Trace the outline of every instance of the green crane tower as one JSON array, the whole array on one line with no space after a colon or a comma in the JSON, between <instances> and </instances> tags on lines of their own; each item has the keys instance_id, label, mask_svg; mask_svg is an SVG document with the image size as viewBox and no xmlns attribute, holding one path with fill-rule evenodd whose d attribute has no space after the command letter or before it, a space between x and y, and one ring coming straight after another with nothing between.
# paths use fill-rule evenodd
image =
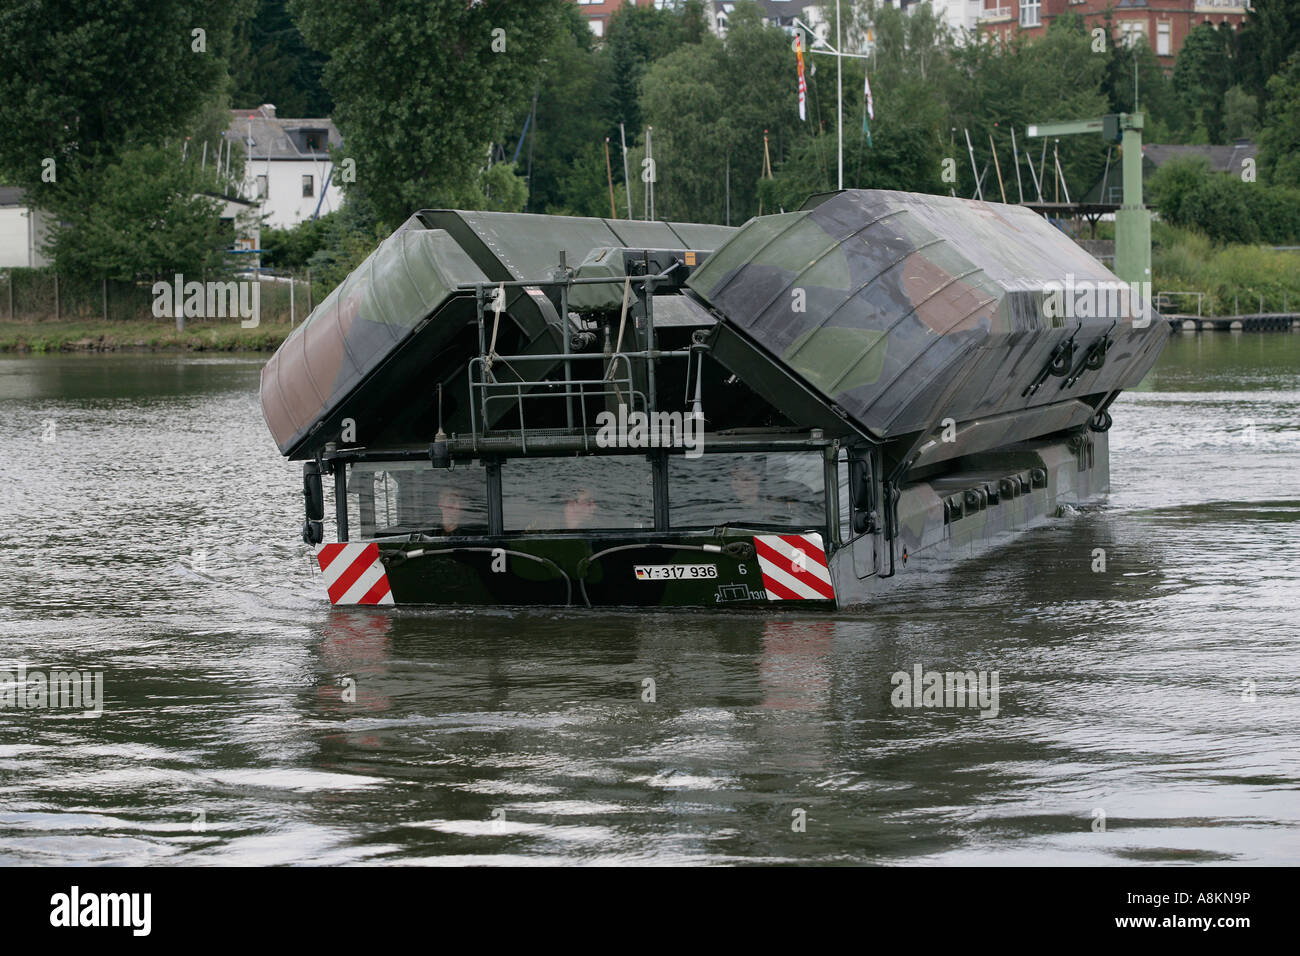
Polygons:
<instances>
[{"instance_id":1,"label":"green crane tower","mask_svg":"<svg viewBox=\"0 0 1300 956\"><path fill-rule=\"evenodd\" d=\"M1143 204L1142 167L1142 143L1143 113L1122 113L1107 115L1098 119L1029 125L1027 132L1029 137L1054 137L1087 133L1101 133L1107 142L1121 142L1122 156L1123 202L1116 216L1115 239L1115 272L1125 283L1151 281L1150 213Z\"/></svg>"}]
</instances>

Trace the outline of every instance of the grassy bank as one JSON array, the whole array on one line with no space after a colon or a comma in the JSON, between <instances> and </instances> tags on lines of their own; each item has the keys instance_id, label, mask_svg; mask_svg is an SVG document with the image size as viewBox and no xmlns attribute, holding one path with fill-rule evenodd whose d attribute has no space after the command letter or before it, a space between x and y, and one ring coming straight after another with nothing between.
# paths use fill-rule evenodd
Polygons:
<instances>
[{"instance_id":1,"label":"grassy bank","mask_svg":"<svg viewBox=\"0 0 1300 956\"><path fill-rule=\"evenodd\" d=\"M187 319L185 331L177 332L173 319L156 319L152 318L120 320L19 320L0 319L0 352L135 351L271 351L278 347L292 330L288 322L261 322L257 328L243 329L237 319L210 321Z\"/></svg>"},{"instance_id":2,"label":"grassy bank","mask_svg":"<svg viewBox=\"0 0 1300 956\"><path fill-rule=\"evenodd\" d=\"M1300 251L1275 251L1266 246L1237 244L1216 245L1199 233L1154 222L1152 260L1153 290L1203 291L1208 297L1202 307L1206 314L1223 315L1258 312L1262 303L1264 312L1300 311ZM1174 311L1196 311L1196 300L1190 297L1175 297Z\"/></svg>"}]
</instances>

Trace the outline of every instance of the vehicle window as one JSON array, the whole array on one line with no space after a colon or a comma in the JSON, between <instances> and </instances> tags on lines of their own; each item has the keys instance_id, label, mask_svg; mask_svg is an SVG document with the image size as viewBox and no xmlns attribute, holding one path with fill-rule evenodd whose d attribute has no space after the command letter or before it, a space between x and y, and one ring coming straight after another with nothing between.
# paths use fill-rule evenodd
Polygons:
<instances>
[{"instance_id":1,"label":"vehicle window","mask_svg":"<svg viewBox=\"0 0 1300 956\"><path fill-rule=\"evenodd\" d=\"M467 535L487 533L486 476L482 465L459 464L454 470L436 469L426 462L381 462L349 465L347 488L350 537L354 539L421 533L433 535Z\"/></svg>"},{"instance_id":2,"label":"vehicle window","mask_svg":"<svg viewBox=\"0 0 1300 956\"><path fill-rule=\"evenodd\" d=\"M670 524L674 527L711 527L724 524L795 526L821 526L825 525L824 473L822 455L815 453L706 454L693 460L682 457L671 457L669 465Z\"/></svg>"},{"instance_id":3,"label":"vehicle window","mask_svg":"<svg viewBox=\"0 0 1300 956\"><path fill-rule=\"evenodd\" d=\"M651 466L642 455L601 457L593 456L554 458L514 458L502 463L502 491L504 526L507 531L576 531L586 529L654 529L654 514Z\"/></svg>"}]
</instances>

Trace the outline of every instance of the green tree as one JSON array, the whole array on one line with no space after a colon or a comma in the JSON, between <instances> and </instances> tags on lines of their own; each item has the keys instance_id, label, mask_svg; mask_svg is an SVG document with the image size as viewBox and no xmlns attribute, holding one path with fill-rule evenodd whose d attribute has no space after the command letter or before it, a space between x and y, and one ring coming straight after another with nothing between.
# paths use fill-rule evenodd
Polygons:
<instances>
[{"instance_id":1,"label":"green tree","mask_svg":"<svg viewBox=\"0 0 1300 956\"><path fill-rule=\"evenodd\" d=\"M656 176L656 217L722 223L726 216L726 182L730 182L732 222L742 221L757 212L759 183L766 130L776 164L782 156L784 142L804 134L797 113L795 58L787 34L764 21L756 4L737 4L730 18L725 42L708 36L699 43L685 45L653 63L643 78L641 106L647 124L652 127ZM634 165L634 209L643 209L639 165Z\"/></svg>"},{"instance_id":2,"label":"green tree","mask_svg":"<svg viewBox=\"0 0 1300 956\"><path fill-rule=\"evenodd\" d=\"M1300 50L1286 62L1284 70L1270 79L1267 88L1269 98L1264 123L1259 136L1260 147L1258 160L1261 179L1272 184L1300 187Z\"/></svg>"},{"instance_id":3,"label":"green tree","mask_svg":"<svg viewBox=\"0 0 1300 956\"><path fill-rule=\"evenodd\" d=\"M1072 14L1054 18L1042 39L1020 40L1008 45L970 44L953 51L958 68L948 87L950 157L955 159L961 179L956 188L958 195L974 196L976 192L964 132L968 130L983 178L982 193L986 199L1000 199L996 173L1000 166L1010 202L1019 198L1012 190L1016 166L1010 143L1010 128L1015 127L1026 199L1034 194L1029 166L1042 173L1044 199L1051 201L1057 198L1054 152L1058 152L1065 182L1072 199L1077 199L1102 176L1108 149L1098 136L1070 136L1048 143L1026 138L1026 127L1033 123L1095 118L1108 112L1109 104L1103 88L1108 60L1092 52L1092 39L1081 18ZM998 165L993 164L987 148L990 132L997 148Z\"/></svg>"},{"instance_id":4,"label":"green tree","mask_svg":"<svg viewBox=\"0 0 1300 956\"><path fill-rule=\"evenodd\" d=\"M235 38L235 53L232 57L231 75L234 82L230 100L240 108L269 103L276 105L278 115L290 117L328 117L334 105L323 87L321 76L326 56L308 46L290 15L287 0L256 0L256 14L239 26Z\"/></svg>"},{"instance_id":5,"label":"green tree","mask_svg":"<svg viewBox=\"0 0 1300 956\"><path fill-rule=\"evenodd\" d=\"M871 126L871 146L866 146L866 135L860 127L847 127L845 133L845 184L847 188L885 189L929 193L947 193L947 187L940 181L941 161L939 143L932 126L923 115L907 114L905 101L891 99L881 103L881 117L888 105L890 118ZM766 212L797 210L810 195L835 188L836 137L827 135L800 140L771 183L764 183L762 191ZM895 106L903 110L894 115Z\"/></svg>"},{"instance_id":6,"label":"green tree","mask_svg":"<svg viewBox=\"0 0 1300 956\"><path fill-rule=\"evenodd\" d=\"M1187 122L1186 110L1157 56L1143 36L1131 44L1126 43L1108 16L1105 23L1108 45L1107 66L1101 89L1108 101L1108 113L1130 113L1135 111L1135 69L1137 82L1137 107L1144 115L1144 139L1149 142L1179 142Z\"/></svg>"},{"instance_id":7,"label":"green tree","mask_svg":"<svg viewBox=\"0 0 1300 956\"><path fill-rule=\"evenodd\" d=\"M1223 109L1224 137L1229 142L1239 139L1253 139L1259 131L1258 110L1258 102L1256 98L1245 91L1243 87L1239 85L1231 88L1225 94Z\"/></svg>"},{"instance_id":8,"label":"green tree","mask_svg":"<svg viewBox=\"0 0 1300 956\"><path fill-rule=\"evenodd\" d=\"M1272 76L1283 71L1290 57L1300 50L1300 4L1293 0L1253 0L1240 34L1240 57L1242 80L1250 93L1261 99L1267 95L1267 83Z\"/></svg>"},{"instance_id":9,"label":"green tree","mask_svg":"<svg viewBox=\"0 0 1300 956\"><path fill-rule=\"evenodd\" d=\"M560 208L553 207L547 211L579 216L609 217L611 212L604 148L604 144L587 143L577 147L558 184L564 202ZM611 142L611 165L615 182L614 193L616 218L627 217L625 190L622 184L622 167L617 142Z\"/></svg>"},{"instance_id":10,"label":"green tree","mask_svg":"<svg viewBox=\"0 0 1300 956\"><path fill-rule=\"evenodd\" d=\"M607 198L602 147L599 174L589 185L574 175L576 165L589 163L592 148L611 135L617 138L617 124L611 121L612 102L610 61L607 52L595 50L595 39L576 5L566 4L564 28L544 59L544 72L535 90L538 97L535 118L529 125L529 135L519 148L517 166L527 174L530 190L527 207L531 211L566 213L589 208L589 194ZM621 182L622 166L620 160L617 172ZM604 214L608 216L608 202L604 202ZM525 122L521 116L518 121L520 128Z\"/></svg>"},{"instance_id":11,"label":"green tree","mask_svg":"<svg viewBox=\"0 0 1300 956\"><path fill-rule=\"evenodd\" d=\"M643 75L651 64L685 44L700 44L708 34L704 19L703 3L698 0L690 0L670 7L659 4L653 6L627 5L620 7L610 19L607 30L606 47L610 62L613 123L624 122L631 136L639 131L642 125L640 94Z\"/></svg>"},{"instance_id":12,"label":"green tree","mask_svg":"<svg viewBox=\"0 0 1300 956\"><path fill-rule=\"evenodd\" d=\"M722 222L725 215L725 195L716 186L724 184L728 157L730 161L732 222L739 222L757 213L757 186L762 170L764 133L768 136L773 162L779 164L792 144L810 134L813 124L811 102L808 122L798 120L796 59L787 34L763 20L756 4L738 4L729 19L719 67L724 108L716 125L714 148L721 147L721 155L713 153L712 174L719 200L713 221ZM806 66L811 68L812 56L805 55ZM702 145L707 150L710 145L707 138Z\"/></svg>"},{"instance_id":13,"label":"green tree","mask_svg":"<svg viewBox=\"0 0 1300 956\"><path fill-rule=\"evenodd\" d=\"M1167 163L1150 180L1150 194L1164 222L1176 227L1188 227L1203 233L1217 243L1258 243L1291 244L1300 239L1300 189L1245 182L1233 175L1211 172L1204 159L1195 158Z\"/></svg>"},{"instance_id":14,"label":"green tree","mask_svg":"<svg viewBox=\"0 0 1300 956\"><path fill-rule=\"evenodd\" d=\"M376 212L362 196L354 195L335 212L320 218L324 235L319 247L307 257L306 265L312 270L313 295L316 302L321 301L359 265L392 231L381 223Z\"/></svg>"},{"instance_id":15,"label":"green tree","mask_svg":"<svg viewBox=\"0 0 1300 956\"><path fill-rule=\"evenodd\" d=\"M218 185L212 168L203 171L194 159L182 160L178 145L164 146L146 146L124 150L105 169L83 174L86 202L63 210L61 227L55 234L50 248L57 269L68 274L129 280L145 275L169 275L177 271L191 277L229 270L227 251L234 236L218 216L220 202L211 194Z\"/></svg>"},{"instance_id":16,"label":"green tree","mask_svg":"<svg viewBox=\"0 0 1300 956\"><path fill-rule=\"evenodd\" d=\"M722 213L719 203L728 147L727 134L717 128L728 104L722 86L721 62L722 58L721 42L711 37L703 43L679 49L655 62L646 74L642 104L647 124L652 128L655 182L655 211L658 219L674 217L688 221L721 222ZM643 168L639 161L632 167L639 200L643 179L634 172ZM645 208L638 202L633 208ZM719 159L723 168L719 176Z\"/></svg>"},{"instance_id":17,"label":"green tree","mask_svg":"<svg viewBox=\"0 0 1300 956\"><path fill-rule=\"evenodd\" d=\"M1234 77L1227 31L1222 31L1206 23L1202 23L1193 28L1188 34L1176 60L1173 75L1173 85L1178 92L1188 113L1192 135L1196 141L1218 143L1223 142L1223 103L1226 92L1233 85Z\"/></svg>"},{"instance_id":18,"label":"green tree","mask_svg":"<svg viewBox=\"0 0 1300 956\"><path fill-rule=\"evenodd\" d=\"M1192 156L1170 161L1158 168L1149 178L1145 186L1145 198L1150 205L1159 211L1162 220L1174 224L1184 224L1190 220L1191 208L1185 204L1211 173L1208 160L1201 156Z\"/></svg>"},{"instance_id":19,"label":"green tree","mask_svg":"<svg viewBox=\"0 0 1300 956\"><path fill-rule=\"evenodd\" d=\"M346 187L349 199L361 195L388 227L395 227L417 208L440 205L464 205L477 195L479 171L491 143L502 143L531 95L542 72L542 59L552 50L561 27L565 0L488 0L474 5L458 0L395 0L380 7L343 0L291 0L290 9L309 44L330 54L323 83L335 100L334 117L345 138L340 157L356 160L356 183Z\"/></svg>"},{"instance_id":20,"label":"green tree","mask_svg":"<svg viewBox=\"0 0 1300 956\"><path fill-rule=\"evenodd\" d=\"M468 208L504 212L522 212L528 200L528 189L526 181L518 175L513 163L498 162L480 171L476 178L473 189L466 194Z\"/></svg>"},{"instance_id":21,"label":"green tree","mask_svg":"<svg viewBox=\"0 0 1300 956\"><path fill-rule=\"evenodd\" d=\"M0 17L0 103L4 103L4 131L0 138L0 176L31 191L37 203L50 209L60 206L60 193L74 189L82 175L92 175L125 148L158 142L181 129L224 80L233 27L251 12L250 0L152 0L145 11L136 0L101 0L91 5L70 0L8 0ZM41 177L54 159L54 183Z\"/></svg>"},{"instance_id":22,"label":"green tree","mask_svg":"<svg viewBox=\"0 0 1300 956\"><path fill-rule=\"evenodd\" d=\"M265 228L261 230L262 265L270 268L281 269L305 267L311 258L330 241L334 228L335 217L340 214L333 212L314 220L306 220L289 229Z\"/></svg>"}]
</instances>

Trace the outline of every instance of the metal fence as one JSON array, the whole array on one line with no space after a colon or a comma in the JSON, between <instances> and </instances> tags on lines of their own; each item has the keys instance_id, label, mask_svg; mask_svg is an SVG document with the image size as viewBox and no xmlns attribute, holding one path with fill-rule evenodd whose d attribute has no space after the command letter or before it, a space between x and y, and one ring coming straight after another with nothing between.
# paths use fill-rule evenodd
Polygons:
<instances>
[{"instance_id":1,"label":"metal fence","mask_svg":"<svg viewBox=\"0 0 1300 956\"><path fill-rule=\"evenodd\" d=\"M161 296L154 293L155 282L173 284L175 276L144 277L134 281L75 278L61 275L49 268L13 268L0 270L0 318L33 321L107 321L150 319L172 321L170 308L162 318L155 314L155 304ZM307 316L314 304L310 270L283 270L274 275L260 275L259 311L261 323L296 323ZM244 281L245 276L206 275L198 281Z\"/></svg>"}]
</instances>

